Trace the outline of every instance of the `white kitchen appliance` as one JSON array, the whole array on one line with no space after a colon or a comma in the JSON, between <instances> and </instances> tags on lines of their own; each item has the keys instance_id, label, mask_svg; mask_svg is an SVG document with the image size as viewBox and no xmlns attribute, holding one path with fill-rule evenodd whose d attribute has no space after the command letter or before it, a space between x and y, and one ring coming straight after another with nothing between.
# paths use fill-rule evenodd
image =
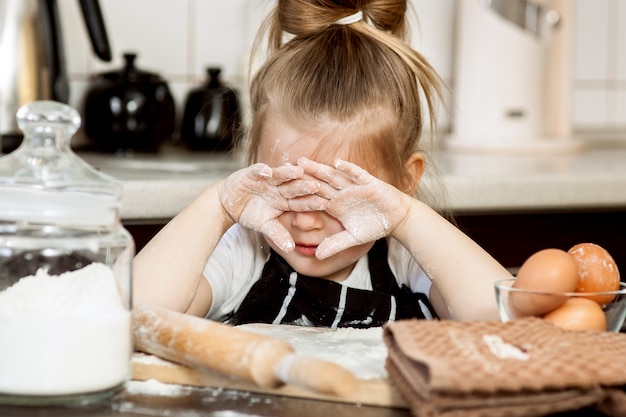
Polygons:
<instances>
[{"instance_id":1,"label":"white kitchen appliance","mask_svg":"<svg viewBox=\"0 0 626 417\"><path fill-rule=\"evenodd\" d=\"M457 5L457 22L454 81L453 130L445 142L448 149L456 150L490 152L529 152L570 151L580 149L581 143L571 138L571 102L571 34L573 7L571 0L458 0Z\"/></svg>"}]
</instances>

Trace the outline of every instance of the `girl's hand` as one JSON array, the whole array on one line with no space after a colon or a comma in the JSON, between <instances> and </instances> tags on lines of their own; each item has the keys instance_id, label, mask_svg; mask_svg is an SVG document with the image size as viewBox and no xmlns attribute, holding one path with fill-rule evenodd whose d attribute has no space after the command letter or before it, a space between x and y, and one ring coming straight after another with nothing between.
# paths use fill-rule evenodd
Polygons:
<instances>
[{"instance_id":1,"label":"girl's hand","mask_svg":"<svg viewBox=\"0 0 626 417\"><path fill-rule=\"evenodd\" d=\"M327 203L324 199L314 194L320 189L317 181L299 179L303 176L303 170L300 166L289 165L273 168L261 163L257 163L232 174L219 186L218 191L222 206L232 221L262 233L270 239L282 250L289 252L295 247L292 237L277 219L284 211L306 211L323 210Z\"/></svg>"},{"instance_id":2,"label":"girl's hand","mask_svg":"<svg viewBox=\"0 0 626 417\"><path fill-rule=\"evenodd\" d=\"M326 212L341 222L345 230L326 238L317 248L316 255L317 259L324 259L350 247L373 241L391 234L397 225L405 219L410 208L404 203L406 194L389 184L380 180L356 165L342 160L337 160L334 167L312 161L306 158L298 158L298 166L303 167L305 174L310 175L321 182L317 195L327 200Z\"/></svg>"}]
</instances>

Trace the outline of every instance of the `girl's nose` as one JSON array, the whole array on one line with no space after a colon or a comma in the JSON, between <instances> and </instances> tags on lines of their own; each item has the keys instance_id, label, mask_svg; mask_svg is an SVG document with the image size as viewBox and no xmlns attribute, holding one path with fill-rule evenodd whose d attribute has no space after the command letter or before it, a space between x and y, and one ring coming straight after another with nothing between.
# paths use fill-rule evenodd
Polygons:
<instances>
[{"instance_id":1,"label":"girl's nose","mask_svg":"<svg viewBox=\"0 0 626 417\"><path fill-rule=\"evenodd\" d=\"M311 212L294 212L292 220L292 226L301 230L307 231L312 230L319 229L323 227L323 222L322 213L313 211Z\"/></svg>"}]
</instances>

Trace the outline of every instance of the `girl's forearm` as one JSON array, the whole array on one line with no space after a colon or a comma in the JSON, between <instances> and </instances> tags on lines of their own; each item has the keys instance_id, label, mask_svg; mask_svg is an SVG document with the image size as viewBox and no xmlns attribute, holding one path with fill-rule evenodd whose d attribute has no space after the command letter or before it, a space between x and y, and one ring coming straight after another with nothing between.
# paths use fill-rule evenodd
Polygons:
<instances>
[{"instance_id":1,"label":"girl's forearm","mask_svg":"<svg viewBox=\"0 0 626 417\"><path fill-rule=\"evenodd\" d=\"M151 240L135 257L133 267L133 277L134 281L133 298L135 302L159 306L184 313L194 299L205 264L221 237L233 223L221 205L217 190L218 185L214 185L206 190L159 231Z\"/></svg>"},{"instance_id":2,"label":"girl's forearm","mask_svg":"<svg viewBox=\"0 0 626 417\"><path fill-rule=\"evenodd\" d=\"M509 272L475 242L431 208L419 201L407 195L409 207L407 218L394 231L392 236L407 248L436 286L449 309L449 315L453 318L464 320L476 319L481 320L498 320L498 314L493 285L494 280L510 276Z\"/></svg>"}]
</instances>

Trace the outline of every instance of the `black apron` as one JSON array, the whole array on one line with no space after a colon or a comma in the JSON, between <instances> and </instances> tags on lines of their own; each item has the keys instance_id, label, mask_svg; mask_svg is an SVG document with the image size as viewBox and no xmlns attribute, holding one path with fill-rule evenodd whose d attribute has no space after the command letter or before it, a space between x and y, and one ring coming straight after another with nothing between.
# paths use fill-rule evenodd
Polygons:
<instances>
[{"instance_id":1,"label":"black apron","mask_svg":"<svg viewBox=\"0 0 626 417\"><path fill-rule=\"evenodd\" d=\"M355 328L378 327L388 321L411 318L437 318L426 294L414 293L406 286L399 286L388 264L386 239L381 239L374 244L368 255L368 261L373 290L366 290L351 288L333 281L298 274L288 265L286 261L272 250L259 280L253 285L240 306L226 322L235 325L250 323L285 324L335 328L340 327L351 327Z\"/></svg>"}]
</instances>

